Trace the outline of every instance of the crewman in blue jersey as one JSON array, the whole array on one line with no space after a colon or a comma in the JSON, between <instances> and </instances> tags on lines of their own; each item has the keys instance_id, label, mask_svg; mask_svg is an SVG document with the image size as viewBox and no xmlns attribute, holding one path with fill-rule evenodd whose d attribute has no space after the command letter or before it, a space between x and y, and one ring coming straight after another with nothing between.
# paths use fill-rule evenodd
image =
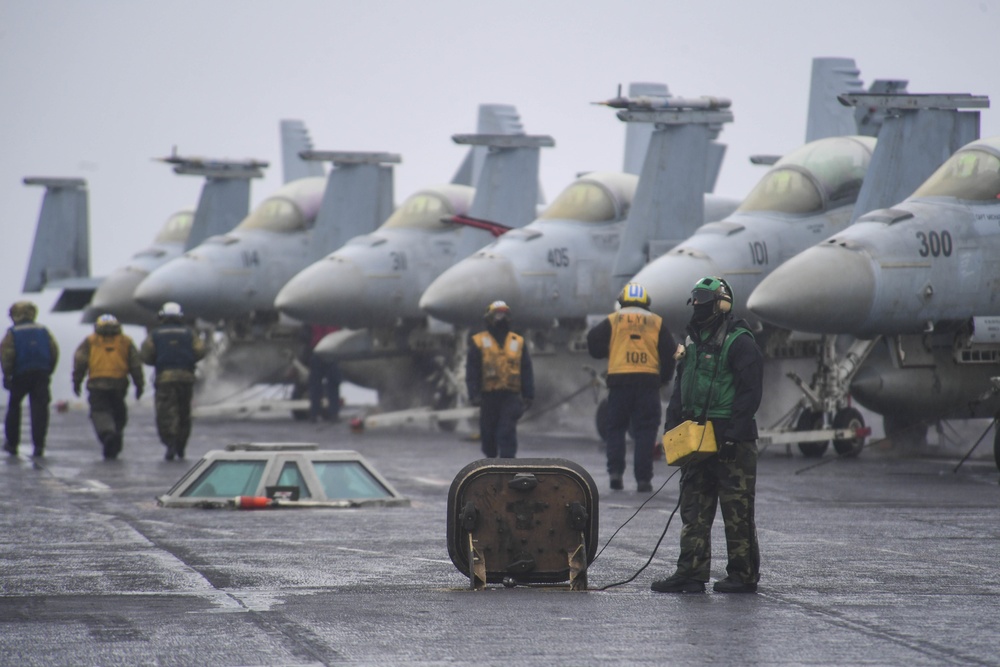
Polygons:
<instances>
[{"instance_id":1,"label":"crewman in blue jersey","mask_svg":"<svg viewBox=\"0 0 1000 667\"><path fill-rule=\"evenodd\" d=\"M184 316L180 305L174 302L166 302L159 312L161 325L153 329L141 346L140 354L144 363L155 367L154 383L156 420L159 436L166 449L165 460L183 459L191 430L191 413L196 363L206 355L203 341L184 322Z\"/></svg>"},{"instance_id":2,"label":"crewman in blue jersey","mask_svg":"<svg viewBox=\"0 0 1000 667\"><path fill-rule=\"evenodd\" d=\"M9 312L13 324L0 343L0 361L2 365L3 387L9 391L9 400L5 423L5 450L12 456L17 456L21 429L21 406L25 396L29 396L32 436L34 448L33 457L44 456L49 419L49 406L51 401L50 380L58 362L59 350L55 339L47 328L35 321L38 311L36 305L29 301L18 301L11 306Z\"/></svg>"}]
</instances>

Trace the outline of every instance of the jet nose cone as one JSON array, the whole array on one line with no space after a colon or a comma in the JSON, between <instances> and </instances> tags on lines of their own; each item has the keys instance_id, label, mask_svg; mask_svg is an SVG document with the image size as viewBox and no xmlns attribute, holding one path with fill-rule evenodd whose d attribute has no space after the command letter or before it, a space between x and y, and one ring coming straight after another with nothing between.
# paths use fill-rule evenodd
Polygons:
<instances>
[{"instance_id":1,"label":"jet nose cone","mask_svg":"<svg viewBox=\"0 0 1000 667\"><path fill-rule=\"evenodd\" d=\"M780 266L761 282L748 299L748 307L759 317L773 324L790 329L816 333L861 333L871 311L875 294L875 274L870 261L865 254L837 246L823 245L808 249Z\"/></svg>"},{"instance_id":2,"label":"jet nose cone","mask_svg":"<svg viewBox=\"0 0 1000 667\"><path fill-rule=\"evenodd\" d=\"M135 293L138 286L149 274L146 270L131 266L127 266L114 271L103 280L93 296L84 316L85 321L91 322L102 314L113 314L123 323L150 326L157 322L156 310L143 307L135 299Z\"/></svg>"},{"instance_id":3,"label":"jet nose cone","mask_svg":"<svg viewBox=\"0 0 1000 667\"><path fill-rule=\"evenodd\" d=\"M216 299L219 281L213 272L199 262L180 257L155 270L139 284L135 291L135 300L143 306L158 311L164 302L173 301L181 304L186 314L201 317L213 317L213 307L218 307L219 311L224 310L224 304L219 304Z\"/></svg>"},{"instance_id":4,"label":"jet nose cone","mask_svg":"<svg viewBox=\"0 0 1000 667\"><path fill-rule=\"evenodd\" d=\"M372 306L366 296L365 279L361 271L353 262L338 258L327 258L306 268L290 280L278 293L275 300L275 307L291 317L312 323L359 327L369 326L368 318Z\"/></svg>"},{"instance_id":5,"label":"jet nose cone","mask_svg":"<svg viewBox=\"0 0 1000 667\"><path fill-rule=\"evenodd\" d=\"M521 303L521 292L513 264L505 257L483 255L469 257L442 273L424 292L419 303L421 310L438 319L458 325L481 323L483 314L490 303L497 300L503 300L511 307L513 319L523 322L525 313L519 313L518 309Z\"/></svg>"},{"instance_id":6,"label":"jet nose cone","mask_svg":"<svg viewBox=\"0 0 1000 667\"><path fill-rule=\"evenodd\" d=\"M721 275L717 265L708 257L677 253L662 256L643 268L632 280L642 285L650 296L652 310L663 317L670 331L676 333L683 332L691 317L691 308L686 304L691 296L691 290L697 281L709 275Z\"/></svg>"}]
</instances>

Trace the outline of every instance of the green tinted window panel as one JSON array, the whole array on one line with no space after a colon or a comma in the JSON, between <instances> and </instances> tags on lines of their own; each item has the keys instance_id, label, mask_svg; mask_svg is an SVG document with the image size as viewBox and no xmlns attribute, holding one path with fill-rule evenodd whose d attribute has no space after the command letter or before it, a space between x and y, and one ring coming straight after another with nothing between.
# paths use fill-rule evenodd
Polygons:
<instances>
[{"instance_id":1,"label":"green tinted window panel","mask_svg":"<svg viewBox=\"0 0 1000 667\"><path fill-rule=\"evenodd\" d=\"M297 486L299 489L299 499L306 499L312 496L297 464L293 462L286 462L283 467L277 482L277 486Z\"/></svg>"},{"instance_id":2,"label":"green tinted window panel","mask_svg":"<svg viewBox=\"0 0 1000 667\"><path fill-rule=\"evenodd\" d=\"M358 461L314 461L313 466L328 499L333 500L384 498L392 498L392 494Z\"/></svg>"},{"instance_id":3,"label":"green tinted window panel","mask_svg":"<svg viewBox=\"0 0 1000 667\"><path fill-rule=\"evenodd\" d=\"M221 461L216 461L182 494L184 497L201 498L233 497L241 495L255 495L267 462L263 461Z\"/></svg>"}]
</instances>

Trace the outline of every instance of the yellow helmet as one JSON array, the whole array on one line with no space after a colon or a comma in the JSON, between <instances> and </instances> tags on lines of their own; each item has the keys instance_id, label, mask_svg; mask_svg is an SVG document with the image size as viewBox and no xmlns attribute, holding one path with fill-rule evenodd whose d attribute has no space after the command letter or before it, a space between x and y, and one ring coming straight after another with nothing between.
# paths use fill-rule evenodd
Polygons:
<instances>
[{"instance_id":1,"label":"yellow helmet","mask_svg":"<svg viewBox=\"0 0 1000 667\"><path fill-rule=\"evenodd\" d=\"M649 309L651 302L649 295L643 286L635 282L630 282L624 286L618 298L618 302L622 307L635 306Z\"/></svg>"},{"instance_id":2,"label":"yellow helmet","mask_svg":"<svg viewBox=\"0 0 1000 667\"><path fill-rule=\"evenodd\" d=\"M510 315L510 308L503 300L498 300L489 304L483 318L489 321L490 320L495 320L501 317L508 316Z\"/></svg>"}]
</instances>

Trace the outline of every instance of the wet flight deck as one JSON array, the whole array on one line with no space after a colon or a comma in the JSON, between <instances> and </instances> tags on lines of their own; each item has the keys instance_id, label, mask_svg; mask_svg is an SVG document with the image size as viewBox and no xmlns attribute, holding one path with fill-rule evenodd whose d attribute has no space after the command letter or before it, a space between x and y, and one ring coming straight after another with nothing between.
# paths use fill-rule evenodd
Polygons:
<instances>
[{"instance_id":1,"label":"wet flight deck","mask_svg":"<svg viewBox=\"0 0 1000 667\"><path fill-rule=\"evenodd\" d=\"M652 564L631 583L598 590L629 578L646 562L678 499L675 477L632 520L590 566L586 593L545 586L469 590L469 580L449 559L446 531L448 489L457 472L479 456L478 445L460 434L414 429L353 434L346 424L313 424L282 419L261 421L203 420L196 422L186 461L164 462L149 406L132 408L121 461L104 462L84 410L53 414L46 459L36 464L22 442L20 458L0 460L3 503L0 549L0 663L7 665L207 665L476 664L483 665L748 664L1000 665L996 613L1000 605L1000 484L987 444L955 473L958 455L904 459L874 447L853 460L832 460L825 465L773 448L762 453L756 502L763 574L758 595L652 594L649 583L673 571L681 522L676 516ZM159 507L156 502L205 451L247 441L317 442L321 449L357 449L411 504L391 507L238 510ZM592 474L600 493L599 549L645 500L628 478L623 492L609 492L602 452L588 420L575 435L530 425L521 430L521 456L571 459ZM713 578L724 577L724 536L716 520ZM658 461L654 489L675 470Z\"/></svg>"}]
</instances>

